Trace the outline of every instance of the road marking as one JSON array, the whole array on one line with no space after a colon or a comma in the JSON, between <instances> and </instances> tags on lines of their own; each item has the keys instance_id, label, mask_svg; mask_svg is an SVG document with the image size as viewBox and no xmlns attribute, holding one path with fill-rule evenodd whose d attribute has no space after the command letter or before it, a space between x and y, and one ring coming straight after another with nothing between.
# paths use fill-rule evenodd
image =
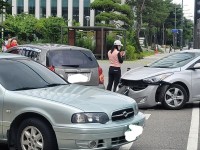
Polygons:
<instances>
[{"instance_id":1,"label":"road marking","mask_svg":"<svg viewBox=\"0 0 200 150\"><path fill-rule=\"evenodd\" d=\"M132 141L131 143L124 145L119 148L119 150L130 150L131 147L133 143Z\"/></svg>"},{"instance_id":2,"label":"road marking","mask_svg":"<svg viewBox=\"0 0 200 150\"><path fill-rule=\"evenodd\" d=\"M188 137L187 150L197 150L198 148L198 140L199 124L199 107L197 108L193 108L192 110L192 114L191 123L189 135Z\"/></svg>"},{"instance_id":3,"label":"road marking","mask_svg":"<svg viewBox=\"0 0 200 150\"><path fill-rule=\"evenodd\" d=\"M145 114L145 119L148 120L151 114Z\"/></svg>"}]
</instances>

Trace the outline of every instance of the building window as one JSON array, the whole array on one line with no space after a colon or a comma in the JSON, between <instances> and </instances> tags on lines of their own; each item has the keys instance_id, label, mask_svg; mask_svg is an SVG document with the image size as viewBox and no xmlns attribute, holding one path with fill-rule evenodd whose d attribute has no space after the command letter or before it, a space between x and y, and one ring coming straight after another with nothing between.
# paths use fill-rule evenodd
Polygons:
<instances>
[{"instance_id":1,"label":"building window","mask_svg":"<svg viewBox=\"0 0 200 150\"><path fill-rule=\"evenodd\" d=\"M73 0L73 20L77 22L79 22L79 0Z\"/></svg>"},{"instance_id":2,"label":"building window","mask_svg":"<svg viewBox=\"0 0 200 150\"><path fill-rule=\"evenodd\" d=\"M46 17L46 0L40 0L40 18L45 17Z\"/></svg>"},{"instance_id":3,"label":"building window","mask_svg":"<svg viewBox=\"0 0 200 150\"><path fill-rule=\"evenodd\" d=\"M56 17L57 15L57 0L51 0L51 16L52 16Z\"/></svg>"},{"instance_id":4,"label":"building window","mask_svg":"<svg viewBox=\"0 0 200 150\"><path fill-rule=\"evenodd\" d=\"M29 14L31 14L35 15L35 0L29 0Z\"/></svg>"},{"instance_id":5,"label":"building window","mask_svg":"<svg viewBox=\"0 0 200 150\"><path fill-rule=\"evenodd\" d=\"M8 0L8 3L11 4L11 6L10 7L6 7L6 13L8 14L12 14L12 5L12 0Z\"/></svg>"},{"instance_id":6,"label":"building window","mask_svg":"<svg viewBox=\"0 0 200 150\"><path fill-rule=\"evenodd\" d=\"M24 0L17 0L17 14L20 14L24 12Z\"/></svg>"},{"instance_id":7,"label":"building window","mask_svg":"<svg viewBox=\"0 0 200 150\"><path fill-rule=\"evenodd\" d=\"M62 17L66 20L68 20L68 0L62 0Z\"/></svg>"},{"instance_id":8,"label":"building window","mask_svg":"<svg viewBox=\"0 0 200 150\"><path fill-rule=\"evenodd\" d=\"M84 26L89 26L90 22L90 0L84 0Z\"/></svg>"}]
</instances>

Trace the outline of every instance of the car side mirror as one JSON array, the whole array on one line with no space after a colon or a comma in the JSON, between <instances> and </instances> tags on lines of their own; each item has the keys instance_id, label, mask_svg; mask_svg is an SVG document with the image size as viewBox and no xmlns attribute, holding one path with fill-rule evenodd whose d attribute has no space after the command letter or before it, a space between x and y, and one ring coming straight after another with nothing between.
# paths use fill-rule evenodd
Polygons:
<instances>
[{"instance_id":1,"label":"car side mirror","mask_svg":"<svg viewBox=\"0 0 200 150\"><path fill-rule=\"evenodd\" d=\"M200 63L196 63L191 69L200 69Z\"/></svg>"}]
</instances>

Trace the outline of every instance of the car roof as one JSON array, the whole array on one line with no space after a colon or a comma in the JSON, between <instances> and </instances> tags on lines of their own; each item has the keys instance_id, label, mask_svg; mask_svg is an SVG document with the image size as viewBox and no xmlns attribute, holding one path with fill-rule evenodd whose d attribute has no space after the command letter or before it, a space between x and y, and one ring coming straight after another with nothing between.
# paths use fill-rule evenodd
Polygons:
<instances>
[{"instance_id":1,"label":"car roof","mask_svg":"<svg viewBox=\"0 0 200 150\"><path fill-rule=\"evenodd\" d=\"M13 58L28 58L26 57L21 55L8 53L0 53L0 59L4 59Z\"/></svg>"},{"instance_id":2,"label":"car roof","mask_svg":"<svg viewBox=\"0 0 200 150\"><path fill-rule=\"evenodd\" d=\"M61 44L57 44L45 43L46 44L40 43L42 44L38 43L40 44L27 44L17 46L19 47L27 47L25 46L35 48L42 50L48 51L55 50L67 50L65 49L72 50L79 50L92 51L90 50L85 48L74 46Z\"/></svg>"}]
</instances>

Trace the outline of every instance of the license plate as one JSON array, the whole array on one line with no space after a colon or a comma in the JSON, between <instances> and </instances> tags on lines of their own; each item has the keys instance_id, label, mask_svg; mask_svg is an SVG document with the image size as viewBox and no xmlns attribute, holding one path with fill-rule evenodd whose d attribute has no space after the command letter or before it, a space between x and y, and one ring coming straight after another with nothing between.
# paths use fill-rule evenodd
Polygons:
<instances>
[{"instance_id":1,"label":"license plate","mask_svg":"<svg viewBox=\"0 0 200 150\"><path fill-rule=\"evenodd\" d=\"M138 138L137 137L141 135L143 131L143 127L135 125L129 125L129 129L125 132L125 139L128 141L134 141Z\"/></svg>"},{"instance_id":2,"label":"license plate","mask_svg":"<svg viewBox=\"0 0 200 150\"><path fill-rule=\"evenodd\" d=\"M68 81L71 83L84 82L88 82L90 79L90 73L79 73L75 74L70 74L66 75L68 76Z\"/></svg>"}]
</instances>

